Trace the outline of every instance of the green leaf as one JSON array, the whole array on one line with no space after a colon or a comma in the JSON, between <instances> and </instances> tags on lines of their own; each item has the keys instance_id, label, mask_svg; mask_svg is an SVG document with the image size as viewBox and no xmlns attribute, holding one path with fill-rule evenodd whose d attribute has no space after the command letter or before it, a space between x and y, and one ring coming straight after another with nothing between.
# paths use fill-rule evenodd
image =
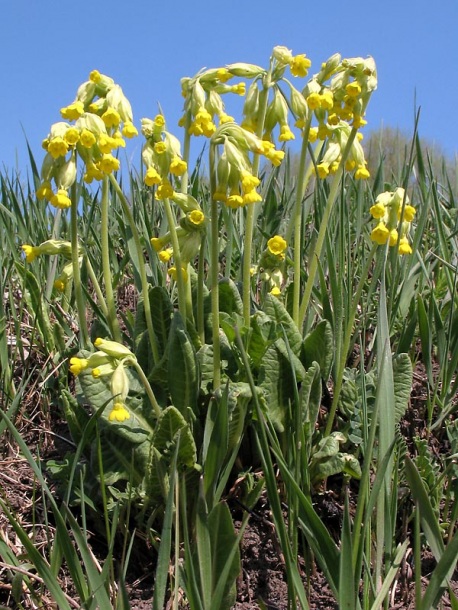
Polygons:
<instances>
[{"instance_id":1,"label":"green leaf","mask_svg":"<svg viewBox=\"0 0 458 610\"><path fill-rule=\"evenodd\" d=\"M301 406L302 418L304 425L305 441L310 442L314 433L321 403L321 394L322 396L320 369L318 362L314 362L307 370L299 392Z\"/></svg>"},{"instance_id":2,"label":"green leaf","mask_svg":"<svg viewBox=\"0 0 458 610\"><path fill-rule=\"evenodd\" d=\"M186 419L190 418L189 410L195 412L197 408L197 399L200 386L199 369L195 350L191 341L184 327L180 314L176 313L173 318L169 336L168 353L169 354L167 376L170 394L173 405L184 415Z\"/></svg>"},{"instance_id":3,"label":"green leaf","mask_svg":"<svg viewBox=\"0 0 458 610\"><path fill-rule=\"evenodd\" d=\"M332 329L330 323L326 320L322 320L312 332L307 335L303 342L301 359L306 369L309 368L313 362L317 362L320 366L321 374L324 380L328 379L331 369L334 351L334 345Z\"/></svg>"},{"instance_id":4,"label":"green leaf","mask_svg":"<svg viewBox=\"0 0 458 610\"><path fill-rule=\"evenodd\" d=\"M39 282L35 275L19 262L15 262L16 268L18 272L23 278L25 288L24 297L36 317L36 323L44 344L50 354L55 348L53 326L49 318L48 307L43 295L43 287Z\"/></svg>"},{"instance_id":5,"label":"green leaf","mask_svg":"<svg viewBox=\"0 0 458 610\"><path fill-rule=\"evenodd\" d=\"M264 304L263 309L270 319L280 325L281 324L287 336L288 342L291 350L295 355L299 355L302 347L302 336L293 320L280 300L274 296L267 294Z\"/></svg>"},{"instance_id":6,"label":"green leaf","mask_svg":"<svg viewBox=\"0 0 458 610\"><path fill-rule=\"evenodd\" d=\"M403 353L396 356L393 360L393 379L394 387L395 409L395 422L396 424L400 422L406 411L408 406L412 388L413 370L411 360L408 354Z\"/></svg>"},{"instance_id":7,"label":"green leaf","mask_svg":"<svg viewBox=\"0 0 458 610\"><path fill-rule=\"evenodd\" d=\"M211 550L212 592L214 594L217 585L221 575L225 576L226 582L222 583L221 592L216 599L212 594L212 608L217 608L221 610L230 610L236 602L236 580L240 572L240 554L238 549L237 538L235 533L231 514L226 503L222 502L215 505L208 516L208 526L210 537ZM230 550L235 544L237 548L237 552L231 557ZM230 566L227 565L229 560Z\"/></svg>"},{"instance_id":8,"label":"green leaf","mask_svg":"<svg viewBox=\"0 0 458 610\"><path fill-rule=\"evenodd\" d=\"M173 314L173 305L167 292L163 287L156 286L149 289L149 300L151 312L151 318L155 335L157 339L158 349L161 356L165 353ZM145 317L144 302L141 298L138 303L134 330L136 349L136 356L143 369L148 376L153 363L151 350Z\"/></svg>"},{"instance_id":9,"label":"green leaf","mask_svg":"<svg viewBox=\"0 0 458 610\"><path fill-rule=\"evenodd\" d=\"M135 485L139 485L143 479L145 472L150 450L150 444L149 439L139 443L134 443L131 438L124 436L122 432L123 424L110 423L106 424L102 421L100 421L102 432L100 436L100 447L102 452L103 468L103 477L106 485L112 485L120 480L129 480ZM91 465L93 472L98 472L98 453L97 444L94 442L92 446Z\"/></svg>"},{"instance_id":10,"label":"green leaf","mask_svg":"<svg viewBox=\"0 0 458 610\"><path fill-rule=\"evenodd\" d=\"M218 283L219 299L219 304L220 312L225 312L231 315L235 313L243 316L243 302L236 284L232 280L225 278Z\"/></svg>"},{"instance_id":11,"label":"green leaf","mask_svg":"<svg viewBox=\"0 0 458 610\"><path fill-rule=\"evenodd\" d=\"M267 347L275 340L276 336L275 330L276 324L264 311L257 311L251 318L251 332L249 338L248 353L252 361L255 368L259 367Z\"/></svg>"},{"instance_id":12,"label":"green leaf","mask_svg":"<svg viewBox=\"0 0 458 610\"><path fill-rule=\"evenodd\" d=\"M356 610L356 601L357 597L355 587L355 579L353 571L353 559L351 528L348 501L348 495L345 499L342 532L342 536L339 569L339 610Z\"/></svg>"},{"instance_id":13,"label":"green leaf","mask_svg":"<svg viewBox=\"0 0 458 610\"><path fill-rule=\"evenodd\" d=\"M290 403L294 397L294 386L295 380L292 371L292 365L279 349L277 342L267 349L263 358L259 373L258 386L266 392L266 404L269 415L269 417L276 427L278 431L283 432L285 416Z\"/></svg>"},{"instance_id":14,"label":"green leaf","mask_svg":"<svg viewBox=\"0 0 458 610\"><path fill-rule=\"evenodd\" d=\"M147 498L147 505L155 500L167 498L169 487L169 471L176 445L179 441L179 451L177 459L177 469L193 468L197 460L197 452L193 436L188 424L182 414L173 406L168 406L162 413L157 423L157 427L151 443L149 461L144 481L144 485Z\"/></svg>"}]
</instances>

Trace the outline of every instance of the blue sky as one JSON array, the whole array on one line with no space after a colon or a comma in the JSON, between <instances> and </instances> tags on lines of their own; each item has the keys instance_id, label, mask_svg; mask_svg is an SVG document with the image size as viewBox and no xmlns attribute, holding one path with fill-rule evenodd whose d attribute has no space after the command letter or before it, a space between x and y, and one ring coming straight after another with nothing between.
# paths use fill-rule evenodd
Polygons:
<instances>
[{"instance_id":1,"label":"blue sky","mask_svg":"<svg viewBox=\"0 0 458 610\"><path fill-rule=\"evenodd\" d=\"M2 124L0 147L0 168L25 170L28 165L25 138L29 142L38 162L42 159L41 141L48 133L50 125L60 119L59 109L73 100L78 86L94 68L114 78L131 102L137 127L144 116L154 117L160 104L166 116L169 130L181 135L175 126L181 113L180 77L193 75L204 67L215 67L238 61L267 65L273 46L282 44L297 53L306 53L313 61L311 73L318 70L320 63L336 52L348 57L372 55L377 63L379 83L368 108L366 130L389 126L411 132L414 124L415 107L421 107L419 135L441 147L450 157L458 154L458 120L455 108L458 54L458 1L442 0L436 4L428 0L367 0L363 2L288 0L282 2L238 0L228 2L129 0L63 2L59 0L16 0L3 4L0 31L2 86L0 96ZM138 166L141 142L139 137L129 152L131 161Z\"/></svg>"}]
</instances>

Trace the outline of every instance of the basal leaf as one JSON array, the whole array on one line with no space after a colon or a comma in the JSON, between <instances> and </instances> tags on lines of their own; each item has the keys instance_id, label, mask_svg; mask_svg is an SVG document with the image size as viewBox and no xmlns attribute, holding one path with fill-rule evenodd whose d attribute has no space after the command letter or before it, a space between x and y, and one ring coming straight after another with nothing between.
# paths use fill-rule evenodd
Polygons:
<instances>
[{"instance_id":1,"label":"basal leaf","mask_svg":"<svg viewBox=\"0 0 458 610\"><path fill-rule=\"evenodd\" d=\"M331 325L327 320L323 320L318 324L314 330L307 335L303 342L301 359L306 369L310 367L314 361L319 364L322 377L325 381L328 379L331 369L333 359L334 349L333 335Z\"/></svg>"}]
</instances>

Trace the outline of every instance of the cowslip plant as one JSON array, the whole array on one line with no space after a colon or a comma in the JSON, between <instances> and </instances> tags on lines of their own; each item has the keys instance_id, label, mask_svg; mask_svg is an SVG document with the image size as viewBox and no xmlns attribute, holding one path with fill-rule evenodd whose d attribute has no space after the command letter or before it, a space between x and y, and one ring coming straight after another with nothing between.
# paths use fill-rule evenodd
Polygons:
<instances>
[{"instance_id":1,"label":"cowslip plant","mask_svg":"<svg viewBox=\"0 0 458 610\"><path fill-rule=\"evenodd\" d=\"M380 409L379 486L372 494L368 481L374 442L364 429L364 469L348 448L346 435L335 428L348 354L355 341L355 321L368 276L372 276L372 297L386 270L380 255L373 269L375 249L397 245L397 254L413 253L407 237L415 211L402 188L376 195L367 207L378 223L370 234L364 221L352 222L368 198L361 183L370 178L361 142L367 104L378 83L373 59L330 57L303 86L295 84L311 69L309 58L275 46L267 68L242 62L204 71L181 81L184 103L182 144L169 130L164 113L141 120L143 181L127 194L118 179L119 153L127 138L137 136L130 104L118 84L95 70L79 88L75 100L60 111L64 120L54 124L43 144L46 151L37 195L65 214L70 209L69 241L54 239L22 246L28 265L41 255L71 258L53 284L77 310L80 338L68 362L76 381L77 400L66 390L61 397L69 424L93 470L110 486L125 478L133 490L143 526L161 525L170 554L173 527L178 549L182 530L187 544L197 535L198 557L187 549L184 571L185 588L195 607L210 607L213 599L229 599L232 587L206 574L206 549L217 546L219 521L234 551L227 564L212 550L232 582L238 557L222 496L236 458L245 459L244 433L254 418L262 452L272 450L281 467L291 505L290 528L281 529L276 486L267 457L264 463L282 545L289 548L287 558L293 589L303 608L307 606L294 559L299 551L295 525L300 524L315 552L324 554L323 567L331 576L330 560L340 556L343 583L345 561L351 556L355 593L363 560L371 561L366 537L359 541L357 532L368 506L378 505L377 537L380 543L373 586L384 592L382 556L393 512L382 520L385 505L391 498L394 380L383 283L377 342L378 383L387 390L377 398L389 406ZM340 473L363 479L365 486L355 530L350 532L347 511L344 549L339 556L310 507L312 488L329 476ZM99 266L95 266L94 244L82 239L79 205L83 187L76 179L80 168L84 184L100 183L100 202L94 197L90 214L98 223ZM296 181L289 193L289 208L277 194L288 141L302 139ZM190 176L188 168L193 138L208 138L209 181ZM136 282L136 310L119 313L116 295L118 270L127 269ZM240 123L226 112L224 95L245 96ZM332 379L333 394L326 425L320 417L321 388ZM100 438L84 433L91 419L83 405L88 402L96 412ZM115 252L111 234L116 225L126 242ZM358 238L365 258L362 267L351 253ZM159 581L163 598L166 574L163 550ZM340 600L345 597L337 579L331 584ZM313 527L320 527L320 543L313 541ZM92 310L92 328L87 327L88 310ZM269 205L276 222L266 220ZM366 425L371 417L367 409L363 416ZM180 579L177 563L174 578Z\"/></svg>"}]
</instances>

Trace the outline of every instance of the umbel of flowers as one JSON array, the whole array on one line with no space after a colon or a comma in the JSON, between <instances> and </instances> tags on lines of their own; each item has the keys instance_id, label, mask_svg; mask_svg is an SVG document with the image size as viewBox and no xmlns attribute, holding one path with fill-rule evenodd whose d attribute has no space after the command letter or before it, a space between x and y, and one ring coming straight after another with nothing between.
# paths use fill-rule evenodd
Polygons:
<instances>
[{"instance_id":1,"label":"umbel of flowers","mask_svg":"<svg viewBox=\"0 0 458 610\"><path fill-rule=\"evenodd\" d=\"M88 184L119 169L119 161L113 153L121 147L125 147L125 138L131 138L139 134L134 126L131 106L120 87L109 77L95 70L90 73L89 79L79 87L74 102L61 109L61 115L64 120L53 124L48 135L43 142L43 147L47 152L41 168L41 184L37 192L37 197L47 199L55 208L66 209L72 204L67 191L75 181L77 172L77 155L81 158L85 166L84 179Z\"/></svg>"},{"instance_id":2,"label":"umbel of flowers","mask_svg":"<svg viewBox=\"0 0 458 610\"><path fill-rule=\"evenodd\" d=\"M415 208L411 205L408 197L403 188L398 188L393 192L385 192L380 194L376 199L374 204L370 209L370 213L377 223L371 233L371 240L378 244L383 245L389 243L390 246L397 246L399 254L411 254L412 250L407 237L409 233L411 224L416 212Z\"/></svg>"},{"instance_id":3,"label":"umbel of flowers","mask_svg":"<svg viewBox=\"0 0 458 610\"><path fill-rule=\"evenodd\" d=\"M88 358L72 357L70 360L70 371L76 376L82 374L90 374L96 379L103 377L110 377L110 386L113 399L113 406L108 418L111 421L116 421L121 422L129 418L130 414L126 405L126 401L129 390L129 381L126 373L125 368L136 364L136 357L128 348L116 342L99 338L95 340L94 345L99 350L91 354Z\"/></svg>"},{"instance_id":4,"label":"umbel of flowers","mask_svg":"<svg viewBox=\"0 0 458 610\"><path fill-rule=\"evenodd\" d=\"M72 246L69 241L61 240L47 240L36 246L28 244L23 244L22 247L27 263L31 263L38 257L44 255L50 256L55 255L59 255L66 259L71 261L72 257ZM70 261L63 268L59 277L55 279L54 286L58 291L63 292L69 282L73 277L73 265ZM81 264L83 252L80 246L78 248L78 263Z\"/></svg>"}]
</instances>

